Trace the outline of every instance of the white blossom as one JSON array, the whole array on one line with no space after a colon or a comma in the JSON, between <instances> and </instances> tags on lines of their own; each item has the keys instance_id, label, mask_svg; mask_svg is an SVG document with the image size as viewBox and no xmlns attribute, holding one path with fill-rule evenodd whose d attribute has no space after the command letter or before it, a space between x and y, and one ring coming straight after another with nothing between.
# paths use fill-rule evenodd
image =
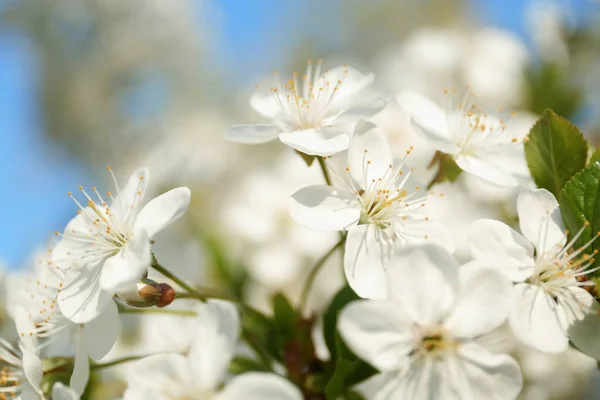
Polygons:
<instances>
[{"instance_id":1,"label":"white blossom","mask_svg":"<svg viewBox=\"0 0 600 400\"><path fill-rule=\"evenodd\" d=\"M127 288L138 281L140 277L146 273L151 261L151 239L161 230L184 214L190 202L190 190L185 187L174 189L152 200L142 208L140 207L148 183L149 171L144 167L134 172L123 189L119 191L119 185L111 171L118 194L114 198L110 191L107 196L111 204L104 200L96 188L91 187L96 200L80 187L86 201L83 205L69 193L70 196L80 209L79 214L68 223L53 253L53 264L66 271L63 287L58 297L58 304L64 316L76 323L84 323L96 318L110 302L114 293Z\"/></svg>"},{"instance_id":2,"label":"white blossom","mask_svg":"<svg viewBox=\"0 0 600 400\"><path fill-rule=\"evenodd\" d=\"M233 305L221 301L211 300L202 308L198 317L198 326L193 343L187 355L173 354L159 354L148 357L138 362L134 371L130 376L127 389L124 395L124 400L178 400L184 398L224 400L303 400L299 390L287 380L275 374L254 372L243 374L234 378L220 389L239 337L240 323L237 311Z\"/></svg>"},{"instance_id":3,"label":"white blossom","mask_svg":"<svg viewBox=\"0 0 600 400\"><path fill-rule=\"evenodd\" d=\"M259 86L257 93L252 96L250 104L256 112L271 120L271 124L245 125L235 125L226 130L225 137L231 141L250 144L264 143L279 138L281 142L301 152L311 155L327 156L347 149L349 144L349 136L342 124L356 121L362 117L369 117L375 114L387 104L381 97L364 97L365 90L373 81L373 74L364 75L350 66L342 66L322 71L321 60L317 62L315 67L309 59L306 75L300 80L296 72L293 78L285 82L281 82L276 71L275 76L275 86L264 92Z\"/></svg>"},{"instance_id":4,"label":"white blossom","mask_svg":"<svg viewBox=\"0 0 600 400\"><path fill-rule=\"evenodd\" d=\"M474 258L496 267L515 283L514 292L514 306L508 321L517 338L526 344L542 351L557 353L566 350L570 340L583 352L596 358L600 357L600 344L596 334L600 329L600 317L597 313L598 303L584 287L596 284L583 278L595 270L591 256L585 253L589 244L579 248L573 248L575 241L582 233L583 229L568 243L558 203L552 194L544 189L522 189L518 199L518 213L522 235L501 222L493 220L478 220L471 225L469 234Z\"/></svg>"},{"instance_id":5,"label":"white blossom","mask_svg":"<svg viewBox=\"0 0 600 400\"><path fill-rule=\"evenodd\" d=\"M438 151L451 155L458 166L467 172L499 186L515 186L529 175L525 160L522 140L516 135L506 131L505 120L484 113L470 100L472 95L468 89L460 99L455 90L444 90L444 107L440 108L437 104L419 94L412 92L404 92L399 97L399 104L411 115L413 128L424 136Z\"/></svg>"},{"instance_id":6,"label":"white blossom","mask_svg":"<svg viewBox=\"0 0 600 400\"><path fill-rule=\"evenodd\" d=\"M423 245L399 250L387 273L390 298L386 300L360 300L349 304L340 314L338 328L344 340L355 353L383 373L383 381L374 400L411 399L476 399L485 398L501 400L515 399L522 388L521 372L516 361L507 355L495 354L474 339L499 327L505 320L509 311L511 284L502 274L475 262L458 267L452 258L439 246Z\"/></svg>"},{"instance_id":7,"label":"white blossom","mask_svg":"<svg viewBox=\"0 0 600 400\"><path fill-rule=\"evenodd\" d=\"M453 252L454 246L452 238L447 230L424 215L423 211L429 194L410 181L411 170L403 171L404 159L395 163L385 136L374 124L361 120L356 127L348 155L348 166L344 174L338 177L336 186L314 185L303 188L293 194L290 210L292 217L299 223L315 229L348 231L345 247L344 265L347 281L360 297L381 299L387 297L385 271L390 257L397 246L427 242L438 243Z\"/></svg>"}]
</instances>

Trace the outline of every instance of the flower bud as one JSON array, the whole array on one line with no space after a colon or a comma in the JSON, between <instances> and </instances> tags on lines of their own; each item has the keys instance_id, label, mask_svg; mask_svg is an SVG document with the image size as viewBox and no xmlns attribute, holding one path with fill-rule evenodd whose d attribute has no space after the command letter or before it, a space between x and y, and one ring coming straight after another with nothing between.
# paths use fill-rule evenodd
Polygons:
<instances>
[{"instance_id":1,"label":"flower bud","mask_svg":"<svg viewBox=\"0 0 600 400\"><path fill-rule=\"evenodd\" d=\"M159 285L161 289L161 295L159 300L156 304L156 306L160 308L164 307L168 305L175 299L176 293L174 289L169 285L166 283L160 283Z\"/></svg>"},{"instance_id":2,"label":"flower bud","mask_svg":"<svg viewBox=\"0 0 600 400\"><path fill-rule=\"evenodd\" d=\"M138 307L150 307L156 305L161 298L162 294L161 286L156 282L147 278L141 278L138 282L121 291L117 292L117 296L131 306Z\"/></svg>"}]
</instances>

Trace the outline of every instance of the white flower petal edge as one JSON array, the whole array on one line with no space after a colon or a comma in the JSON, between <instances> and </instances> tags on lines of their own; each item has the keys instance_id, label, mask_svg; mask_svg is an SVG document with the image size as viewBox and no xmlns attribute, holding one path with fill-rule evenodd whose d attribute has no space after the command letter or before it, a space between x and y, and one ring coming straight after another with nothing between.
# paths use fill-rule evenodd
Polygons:
<instances>
[{"instance_id":1,"label":"white flower petal edge","mask_svg":"<svg viewBox=\"0 0 600 400\"><path fill-rule=\"evenodd\" d=\"M394 245L393 241L386 232L370 224L354 226L348 231L346 239L344 258L344 272L349 285L360 297L374 299L384 299L388 297L385 271L389 262L388 260L394 249Z\"/></svg>"},{"instance_id":2,"label":"white flower petal edge","mask_svg":"<svg viewBox=\"0 0 600 400\"><path fill-rule=\"evenodd\" d=\"M188 358L191 370L197 385L207 390L214 390L224 376L233 355L240 331L240 321L238 311L232 304L217 300L209 300L200 310L198 318L198 330L189 352Z\"/></svg>"},{"instance_id":3,"label":"white flower petal edge","mask_svg":"<svg viewBox=\"0 0 600 400\"><path fill-rule=\"evenodd\" d=\"M70 387L80 396L83 394L89 380L90 374L88 353L85 342L82 334L76 336L76 352L72 375L70 379Z\"/></svg>"},{"instance_id":4,"label":"white flower petal edge","mask_svg":"<svg viewBox=\"0 0 600 400\"><path fill-rule=\"evenodd\" d=\"M135 225L136 229L142 229L147 231L147 235L151 239L159 232L184 215L189 206L191 198L191 192L189 188L185 187L180 187L171 190L161 195L150 201L143 207L138 216Z\"/></svg>"},{"instance_id":5,"label":"white flower petal edge","mask_svg":"<svg viewBox=\"0 0 600 400\"><path fill-rule=\"evenodd\" d=\"M218 396L216 400L303 400L303 395L294 385L284 378L271 373L250 372L234 377L226 386Z\"/></svg>"},{"instance_id":6,"label":"white flower petal edge","mask_svg":"<svg viewBox=\"0 0 600 400\"><path fill-rule=\"evenodd\" d=\"M533 189L525 188L521 190L518 198L517 207L521 231L541 255L552 256L556 254L563 248L567 241L567 238L561 216L558 202L550 192L544 189Z\"/></svg>"},{"instance_id":7,"label":"white flower petal edge","mask_svg":"<svg viewBox=\"0 0 600 400\"><path fill-rule=\"evenodd\" d=\"M499 221L487 219L482 219L474 222L468 227L468 236L472 253L475 259L484 261L488 265L493 266L503 273L514 282L523 282L534 273L534 248L526 238L505 224Z\"/></svg>"},{"instance_id":8,"label":"white flower petal edge","mask_svg":"<svg viewBox=\"0 0 600 400\"><path fill-rule=\"evenodd\" d=\"M259 125L234 125L228 128L225 132L225 138L235 143L250 144L263 144L278 138L279 135L282 131L282 129L276 125L268 124L263 124Z\"/></svg>"},{"instance_id":9,"label":"white flower petal edge","mask_svg":"<svg viewBox=\"0 0 600 400\"><path fill-rule=\"evenodd\" d=\"M300 80L297 73L287 83L281 83L276 73L275 84L267 93L258 87L259 92L251 97L250 104L258 113L271 120L272 124L264 125L234 125L225 132L225 137L231 141L243 143L263 143L271 140L278 136L281 142L299 151L309 155L328 156L347 149L349 144L349 137L343 124L356 122L359 118L373 116L385 106L386 100L380 97L373 96L365 98L363 95L366 88L373 80L372 74L365 75L353 68L346 66L321 71L321 60L315 66L310 60L305 77Z\"/></svg>"},{"instance_id":10,"label":"white flower petal edge","mask_svg":"<svg viewBox=\"0 0 600 400\"><path fill-rule=\"evenodd\" d=\"M328 156L348 149L350 141L348 135L343 129L336 127L324 127L317 130L313 129L295 130L296 131L281 133L279 136L280 141L296 150L309 155L324 156Z\"/></svg>"},{"instance_id":11,"label":"white flower petal edge","mask_svg":"<svg viewBox=\"0 0 600 400\"><path fill-rule=\"evenodd\" d=\"M414 335L412 329L413 322L403 312L394 301L386 300L377 301L373 300L366 300L352 302L342 310L339 319L338 327L343 336L345 341L359 357L367 361L381 371L393 371L402 367L413 348Z\"/></svg>"},{"instance_id":12,"label":"white flower petal edge","mask_svg":"<svg viewBox=\"0 0 600 400\"><path fill-rule=\"evenodd\" d=\"M487 267L478 261L472 261L460 267L459 272L459 289L454 308L446 318L446 326L457 336L463 338L473 338L496 329L505 322L512 305L512 284L501 272L494 268ZM497 312L489 312L489 310L500 310Z\"/></svg>"},{"instance_id":13,"label":"white flower petal edge","mask_svg":"<svg viewBox=\"0 0 600 400\"><path fill-rule=\"evenodd\" d=\"M302 224L311 228L321 230L346 230L351 226L357 224L360 217L360 210L354 201L354 197L345 192L326 185L313 185L301 189L291 196L290 209L290 215L296 221L302 221Z\"/></svg>"},{"instance_id":14,"label":"white flower petal edge","mask_svg":"<svg viewBox=\"0 0 600 400\"><path fill-rule=\"evenodd\" d=\"M79 400L80 397L73 389L66 386L60 382L54 384L52 391L52 400Z\"/></svg>"},{"instance_id":15,"label":"white flower petal edge","mask_svg":"<svg viewBox=\"0 0 600 400\"><path fill-rule=\"evenodd\" d=\"M384 381L374 399L389 400L403 398L426 400L433 398L478 398L487 396L497 400L516 399L522 387L522 379L518 364L510 356L493 354L475 342L476 338L493 330L504 323L510 309L511 282L495 269L471 263L459 268L442 248L435 246L415 246L401 250L388 270L390 300L359 300L349 304L340 313L338 328L344 340L357 355L384 372Z\"/></svg>"}]
</instances>

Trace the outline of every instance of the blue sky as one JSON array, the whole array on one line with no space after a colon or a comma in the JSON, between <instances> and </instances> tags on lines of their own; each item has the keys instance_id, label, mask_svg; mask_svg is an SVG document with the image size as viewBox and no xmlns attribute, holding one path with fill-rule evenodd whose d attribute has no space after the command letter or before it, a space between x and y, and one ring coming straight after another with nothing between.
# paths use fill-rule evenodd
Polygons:
<instances>
[{"instance_id":1,"label":"blue sky","mask_svg":"<svg viewBox=\"0 0 600 400\"><path fill-rule=\"evenodd\" d=\"M26 38L16 32L3 31L0 38L0 260L4 260L10 269L21 266L33 250L43 245L51 233L62 228L74 211L74 206L65 193L81 184L88 184L89 178L87 169L59 147L44 139L43 125L37 103L36 62L34 53ZM263 58L265 50L278 45L285 39L281 33L286 31L286 18L292 18L302 2L288 2L269 0L220 2L219 19L223 46L219 46L219 59L244 69L239 73L255 76L272 69L273 62L282 61ZM474 2L474 9L482 23L509 29L524 37L523 13L526 1L520 0L485 0ZM581 12L590 4L585 0L569 1L575 10Z\"/></svg>"}]
</instances>

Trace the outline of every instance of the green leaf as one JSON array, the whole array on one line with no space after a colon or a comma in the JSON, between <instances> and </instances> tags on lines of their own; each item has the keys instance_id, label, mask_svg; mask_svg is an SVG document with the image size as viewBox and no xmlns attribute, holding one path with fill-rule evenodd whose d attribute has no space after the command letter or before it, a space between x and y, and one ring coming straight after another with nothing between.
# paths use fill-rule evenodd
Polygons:
<instances>
[{"instance_id":1,"label":"green leaf","mask_svg":"<svg viewBox=\"0 0 600 400\"><path fill-rule=\"evenodd\" d=\"M229 372L233 374L240 374L251 371L269 371L269 369L256 360L251 358L240 356L236 356L231 362L229 368Z\"/></svg>"},{"instance_id":2,"label":"green leaf","mask_svg":"<svg viewBox=\"0 0 600 400\"><path fill-rule=\"evenodd\" d=\"M325 390L326 398L328 400L337 400L344 391L345 387L345 378L350 372L356 368L357 361L351 361L343 359L339 359L336 364L335 372L333 376L326 386Z\"/></svg>"},{"instance_id":3,"label":"green leaf","mask_svg":"<svg viewBox=\"0 0 600 400\"><path fill-rule=\"evenodd\" d=\"M281 353L276 340L275 341L276 333L274 327L274 321L268 317L250 308L245 308L243 313L242 324L242 332L244 339L256 349L260 356L264 358L263 362L268 365L268 361L262 353L263 350L272 358L281 362L282 360Z\"/></svg>"},{"instance_id":4,"label":"green leaf","mask_svg":"<svg viewBox=\"0 0 600 400\"><path fill-rule=\"evenodd\" d=\"M276 293L272 299L274 315L274 321L277 328L282 337L286 340L294 338L296 331L296 327L299 320L299 315L298 315L289 301L282 293Z\"/></svg>"},{"instance_id":5,"label":"green leaf","mask_svg":"<svg viewBox=\"0 0 600 400\"><path fill-rule=\"evenodd\" d=\"M585 167L587 155L587 143L578 128L567 120L557 115L551 110L547 109L542 116L531 129L528 139L524 145L527 164L537 186L549 190L559 199L561 195L561 190L567 181L576 173Z\"/></svg>"},{"instance_id":6,"label":"green leaf","mask_svg":"<svg viewBox=\"0 0 600 400\"><path fill-rule=\"evenodd\" d=\"M323 323L324 338L331 355L331 359L337 359L337 352L336 337L338 316L341 309L351 302L359 299L355 292L347 285L346 285L335 295L325 313Z\"/></svg>"},{"instance_id":7,"label":"green leaf","mask_svg":"<svg viewBox=\"0 0 600 400\"><path fill-rule=\"evenodd\" d=\"M325 389L326 396L328 400L336 400L342 394L348 391L351 387L377 373L377 370L358 358L347 346L343 341L338 332L335 336L335 341L338 357L335 362L332 375Z\"/></svg>"},{"instance_id":8,"label":"green leaf","mask_svg":"<svg viewBox=\"0 0 600 400\"><path fill-rule=\"evenodd\" d=\"M366 400L361 394L355 391L350 391L345 395L345 399L348 400Z\"/></svg>"},{"instance_id":9,"label":"green leaf","mask_svg":"<svg viewBox=\"0 0 600 400\"><path fill-rule=\"evenodd\" d=\"M584 230L573 247L576 248L583 246L593 238L600 229L600 164L596 163L589 166L577 174L567 183L562 191L562 196L560 200L560 209L563 221L566 227L569 231L569 236L572 237L582 229ZM595 240L585 253L591 253L595 250L600 250L600 240ZM600 276L600 271L595 271L587 278L594 278ZM596 266L600 265L600 258L594 262ZM589 222L589 226L585 226L586 222Z\"/></svg>"}]
</instances>

